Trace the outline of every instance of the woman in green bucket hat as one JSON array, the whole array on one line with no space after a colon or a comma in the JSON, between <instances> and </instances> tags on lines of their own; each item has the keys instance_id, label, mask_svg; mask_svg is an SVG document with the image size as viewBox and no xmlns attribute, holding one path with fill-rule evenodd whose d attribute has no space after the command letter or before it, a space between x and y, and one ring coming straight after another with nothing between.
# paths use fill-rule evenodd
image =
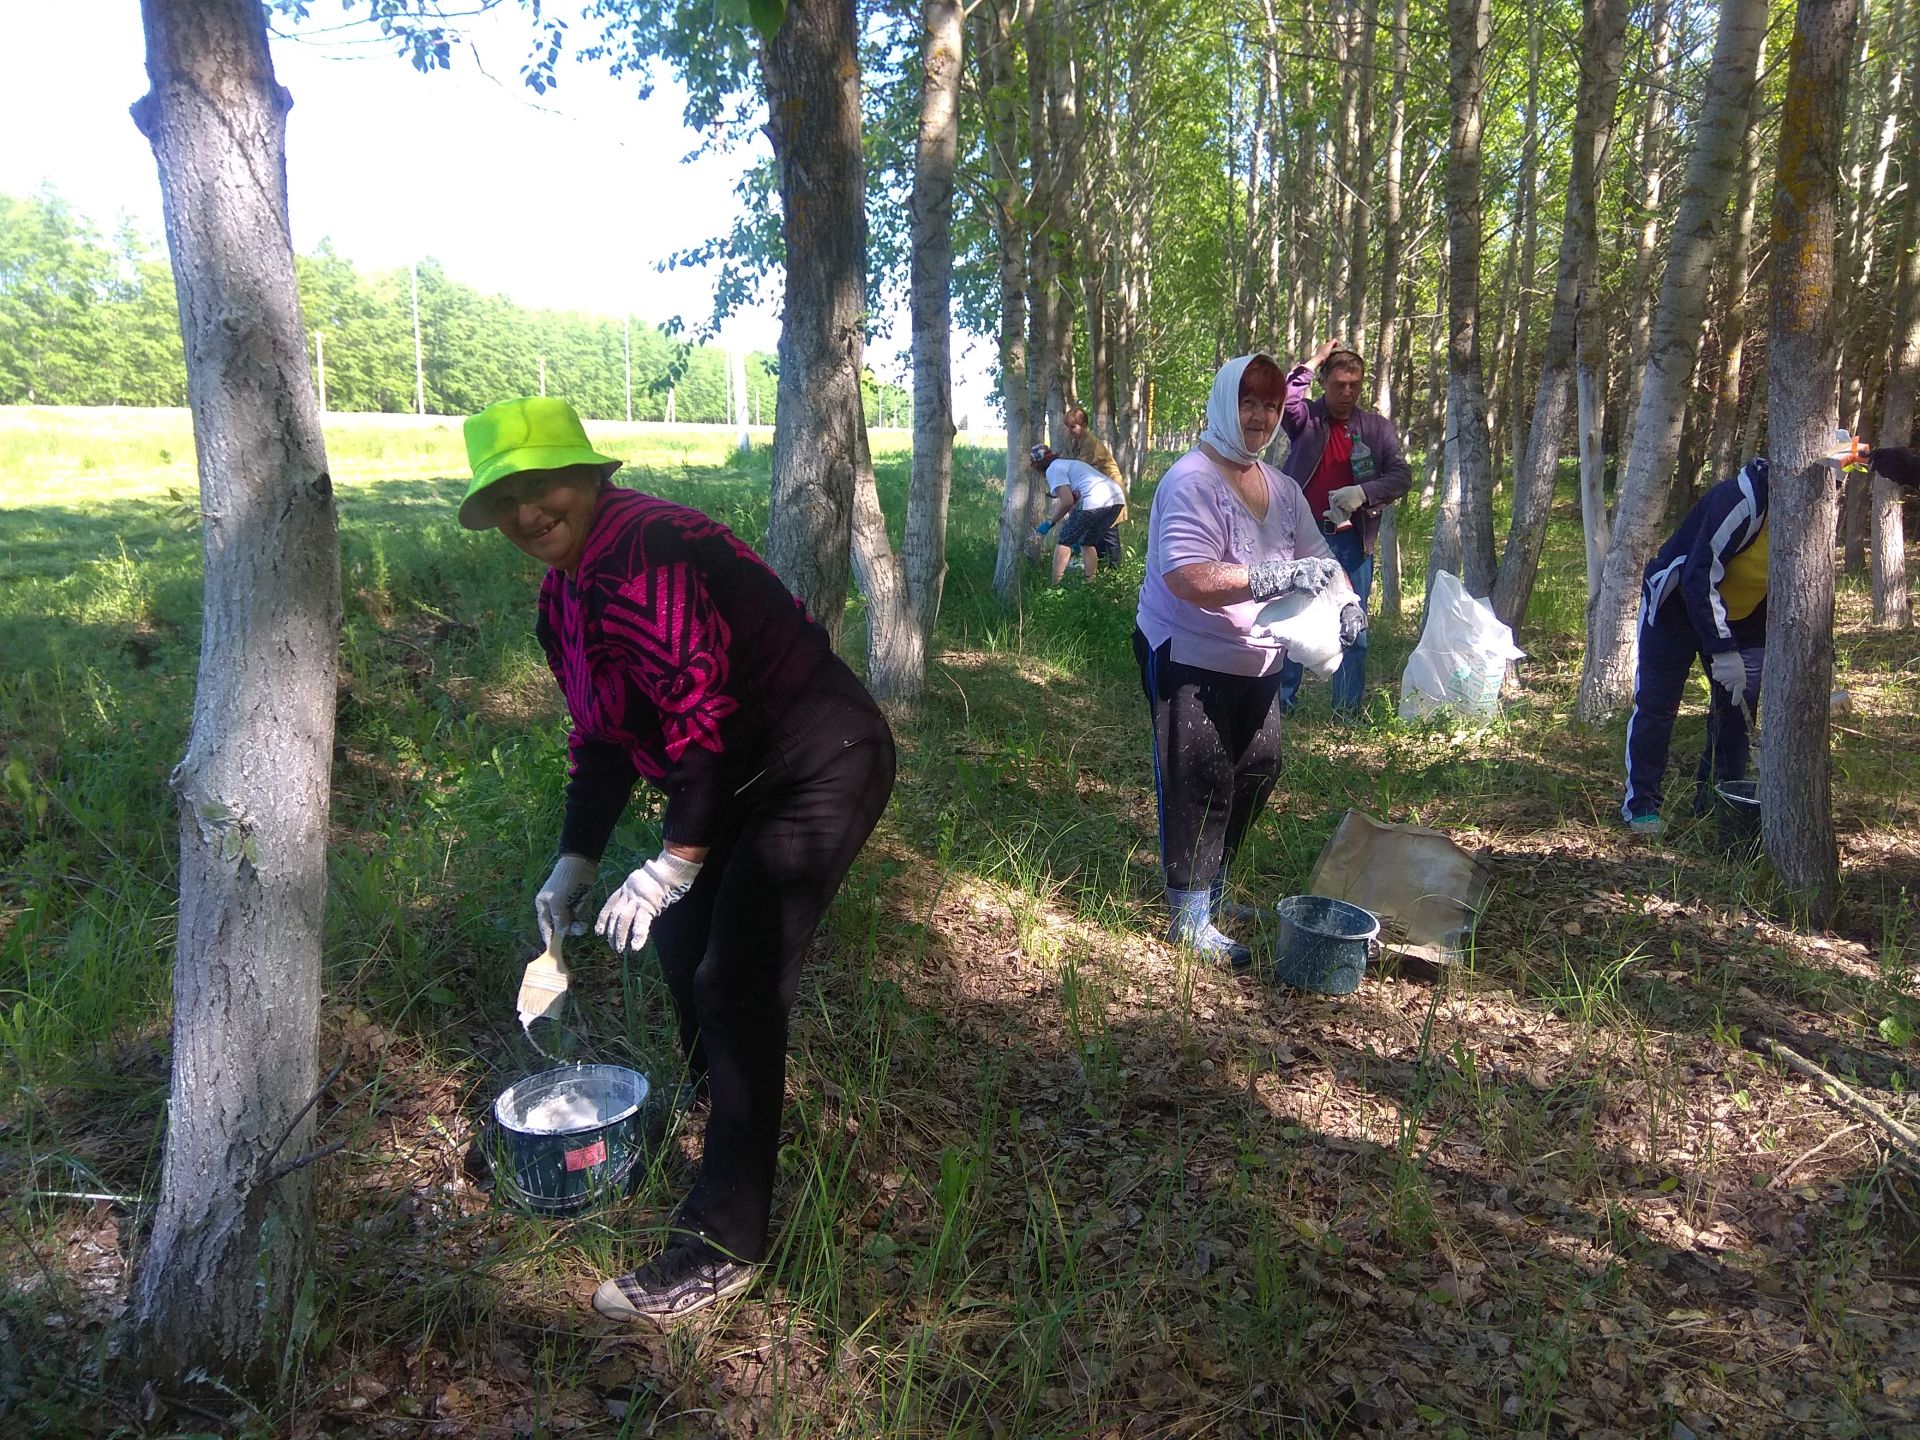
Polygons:
<instances>
[{"instance_id":1,"label":"woman in green bucket hat","mask_svg":"<svg viewBox=\"0 0 1920 1440\"><path fill-rule=\"evenodd\" d=\"M603 1282L593 1305L611 1318L669 1320L748 1288L766 1253L784 1081L787 1025L807 947L822 915L888 801L895 773L895 744L879 709L784 583L731 531L697 511L611 483L621 463L593 450L571 405L546 397L500 401L464 423L473 479L458 514L467 529L494 529L549 568L541 587L536 632L571 714L570 769L557 863L534 900L540 934L583 933L598 862L638 778L666 794L662 851L623 879L599 910L594 928L617 951L638 951L650 937L673 999L691 1080L710 1102L699 1177L677 1208L666 1245L638 1270Z\"/></svg>"}]
</instances>

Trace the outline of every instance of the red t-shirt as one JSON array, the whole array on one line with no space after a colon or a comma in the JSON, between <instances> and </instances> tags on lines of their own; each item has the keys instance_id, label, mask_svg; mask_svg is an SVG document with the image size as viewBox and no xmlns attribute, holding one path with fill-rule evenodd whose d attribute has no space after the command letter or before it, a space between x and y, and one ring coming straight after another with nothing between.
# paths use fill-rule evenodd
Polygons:
<instances>
[{"instance_id":1,"label":"red t-shirt","mask_svg":"<svg viewBox=\"0 0 1920 1440\"><path fill-rule=\"evenodd\" d=\"M1316 521L1321 520L1327 510L1332 492L1354 484L1351 462L1353 439L1347 423L1334 423L1329 426L1325 448L1316 469L1305 487L1305 495L1310 509Z\"/></svg>"}]
</instances>

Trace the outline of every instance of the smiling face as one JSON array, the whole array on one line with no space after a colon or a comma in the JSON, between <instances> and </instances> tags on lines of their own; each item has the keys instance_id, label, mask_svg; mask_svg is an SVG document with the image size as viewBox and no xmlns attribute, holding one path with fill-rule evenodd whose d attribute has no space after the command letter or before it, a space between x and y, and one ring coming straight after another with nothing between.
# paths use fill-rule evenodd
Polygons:
<instances>
[{"instance_id":1,"label":"smiling face","mask_svg":"<svg viewBox=\"0 0 1920 1440\"><path fill-rule=\"evenodd\" d=\"M1273 362L1260 359L1249 365L1242 376L1239 391L1239 416L1244 448L1258 455L1272 440L1277 430L1284 400L1284 380Z\"/></svg>"},{"instance_id":2,"label":"smiling face","mask_svg":"<svg viewBox=\"0 0 1920 1440\"><path fill-rule=\"evenodd\" d=\"M503 479L488 490L487 499L494 524L516 547L539 561L570 575L576 572L597 504L602 474L597 466L581 465L555 470L523 471Z\"/></svg>"}]
</instances>

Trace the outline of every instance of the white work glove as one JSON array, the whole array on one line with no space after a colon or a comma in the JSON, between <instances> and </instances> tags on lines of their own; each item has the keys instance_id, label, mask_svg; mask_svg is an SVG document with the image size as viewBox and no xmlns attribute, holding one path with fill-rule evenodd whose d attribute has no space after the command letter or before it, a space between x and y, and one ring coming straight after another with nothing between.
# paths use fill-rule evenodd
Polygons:
<instances>
[{"instance_id":1,"label":"white work glove","mask_svg":"<svg viewBox=\"0 0 1920 1440\"><path fill-rule=\"evenodd\" d=\"M1325 518L1337 527L1346 523L1352 514L1367 503L1366 492L1362 486L1356 484L1338 488L1330 493L1328 507L1324 514Z\"/></svg>"},{"instance_id":2,"label":"white work glove","mask_svg":"<svg viewBox=\"0 0 1920 1440\"><path fill-rule=\"evenodd\" d=\"M1709 670L1713 680L1723 688L1729 691L1736 700L1744 696L1747 680L1747 672L1741 652L1737 649L1716 652L1709 657Z\"/></svg>"},{"instance_id":3,"label":"white work glove","mask_svg":"<svg viewBox=\"0 0 1920 1440\"><path fill-rule=\"evenodd\" d=\"M652 924L663 911L691 888L703 865L664 851L631 873L617 891L609 897L600 912L594 929L616 952L641 950L650 934Z\"/></svg>"},{"instance_id":4,"label":"white work glove","mask_svg":"<svg viewBox=\"0 0 1920 1440\"><path fill-rule=\"evenodd\" d=\"M551 941L556 931L564 935L578 936L586 933L587 921L580 911L597 873L597 864L577 854L562 854L534 900L536 922L543 943Z\"/></svg>"},{"instance_id":5,"label":"white work glove","mask_svg":"<svg viewBox=\"0 0 1920 1440\"><path fill-rule=\"evenodd\" d=\"M1311 595L1318 594L1341 570L1339 563L1330 557L1308 557L1294 560L1257 562L1249 567L1249 586L1253 600L1264 601L1295 592Z\"/></svg>"}]
</instances>

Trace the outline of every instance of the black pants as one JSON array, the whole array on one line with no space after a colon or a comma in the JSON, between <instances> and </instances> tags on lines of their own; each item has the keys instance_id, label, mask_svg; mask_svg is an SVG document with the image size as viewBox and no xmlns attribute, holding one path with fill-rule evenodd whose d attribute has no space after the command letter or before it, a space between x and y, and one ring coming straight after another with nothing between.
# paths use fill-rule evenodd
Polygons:
<instances>
[{"instance_id":1,"label":"black pants","mask_svg":"<svg viewBox=\"0 0 1920 1440\"><path fill-rule=\"evenodd\" d=\"M1137 628L1132 640L1151 714L1162 862L1168 889L1201 890L1232 860L1254 818L1267 802L1278 777L1281 749L1280 673L1259 677L1232 675L1180 664L1170 659L1170 642L1152 650Z\"/></svg>"},{"instance_id":2,"label":"black pants","mask_svg":"<svg viewBox=\"0 0 1920 1440\"><path fill-rule=\"evenodd\" d=\"M791 706L768 739L765 770L743 787L691 891L659 916L652 935L677 1010L682 1043L693 1078L709 1090L710 1104L700 1175L675 1218L677 1227L699 1231L722 1252L751 1261L765 1257L783 1099L788 1023L806 953L817 925L887 803L895 776L895 747L883 715L844 663L831 657L814 683Z\"/></svg>"}]
</instances>

